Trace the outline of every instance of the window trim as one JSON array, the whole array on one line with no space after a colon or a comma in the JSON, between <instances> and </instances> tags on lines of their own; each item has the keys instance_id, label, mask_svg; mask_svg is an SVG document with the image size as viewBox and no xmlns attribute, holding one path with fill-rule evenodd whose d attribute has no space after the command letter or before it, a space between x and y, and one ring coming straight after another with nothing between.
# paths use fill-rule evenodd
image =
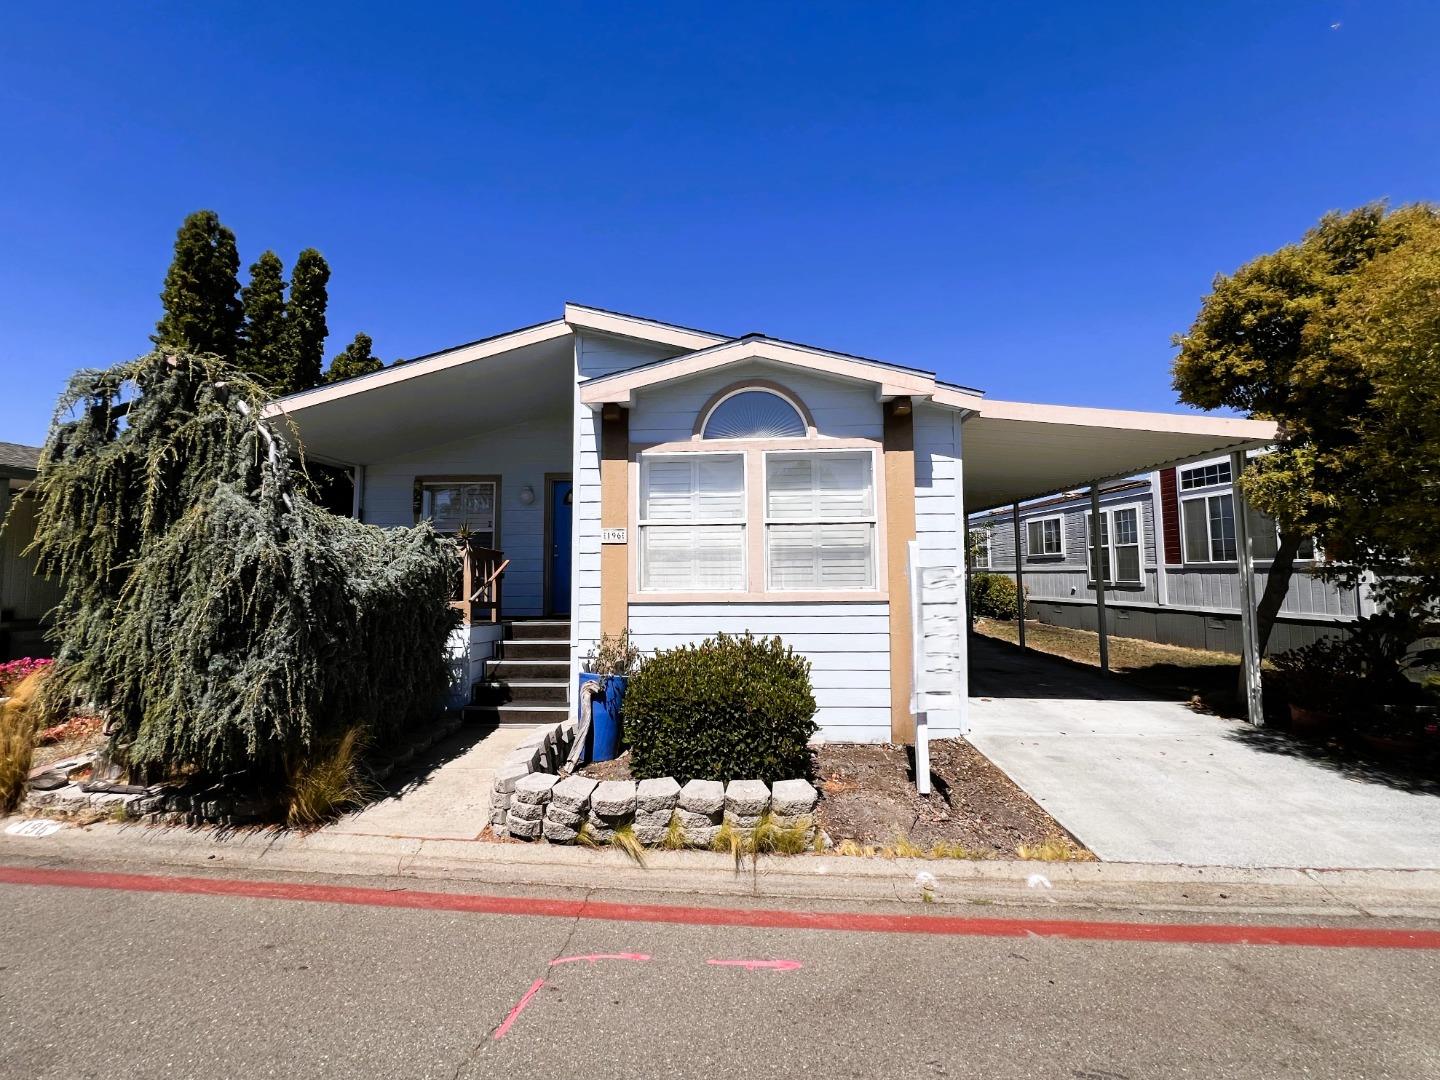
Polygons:
<instances>
[{"instance_id":1,"label":"window trim","mask_svg":"<svg viewBox=\"0 0 1440 1080\"><path fill-rule=\"evenodd\" d=\"M628 601L633 604L738 602L765 604L827 602L888 602L888 566L889 552L887 490L883 446L879 439L849 436L823 437L823 442L796 439L762 440L704 441L694 438L681 442L631 443L628 473L628 521L633 541L627 545ZM764 565L763 533L746 528L747 576L744 590L732 592L652 592L639 590L639 507L641 461L648 456L681 456L698 453L739 454L745 458L748 524L752 513L757 521L763 516L763 452L788 450L811 452L867 450L875 456L872 478L877 516L874 555L876 568L875 587L869 590L806 592L765 590L763 576L755 569Z\"/></svg>"},{"instance_id":2,"label":"window trim","mask_svg":"<svg viewBox=\"0 0 1440 1080\"><path fill-rule=\"evenodd\" d=\"M636 497L632 519L636 535L632 591L643 597L663 596L674 592L670 590L643 588L645 533L646 528L725 526L739 525L740 529L741 567L740 579L747 587L750 579L748 510L750 503L750 480L747 457L743 450L717 448L679 453L650 453L637 456ZM640 515L646 502L648 466L657 462L681 460L690 463L700 457L733 457L739 459L741 468L741 515L737 518L694 520L688 522L650 521ZM693 587L685 592L708 596L728 596L737 593L734 589L708 589Z\"/></svg>"},{"instance_id":3,"label":"window trim","mask_svg":"<svg viewBox=\"0 0 1440 1080\"><path fill-rule=\"evenodd\" d=\"M984 562L980 562L977 554L972 556L971 569L978 570L991 570L993 560L990 527L982 526L969 529L967 533L983 537Z\"/></svg>"},{"instance_id":4,"label":"window trim","mask_svg":"<svg viewBox=\"0 0 1440 1080\"><path fill-rule=\"evenodd\" d=\"M1025 527L1023 539L1025 548L1025 560L1063 561L1066 556L1066 546L1064 513L1036 515L1024 519ZM1047 522L1052 521L1058 522L1059 550L1054 552L1043 551L1038 553L1031 549L1030 525Z\"/></svg>"},{"instance_id":5,"label":"window trim","mask_svg":"<svg viewBox=\"0 0 1440 1080\"><path fill-rule=\"evenodd\" d=\"M763 554L763 585L766 594L790 595L817 591L842 596L873 593L877 589L881 571L879 559L879 537L881 518L877 475L884 461L877 461L877 450L848 447L798 447L791 449L763 449L759 451L760 465L761 550ZM769 538L771 525L822 525L826 524L869 524L872 528L870 547L870 585L852 589L797 590L776 588L771 581ZM867 454L870 462L870 512L868 516L829 517L812 520L773 519L769 513L769 463L772 456L812 457L822 454Z\"/></svg>"},{"instance_id":6,"label":"window trim","mask_svg":"<svg viewBox=\"0 0 1440 1080\"><path fill-rule=\"evenodd\" d=\"M416 475L413 479L413 512L416 525L424 520L423 511L424 489L428 486L489 483L494 487L494 518L491 546L493 550L502 550L503 496L502 478L500 474L436 474L432 475ZM454 534L442 533L438 535L450 536Z\"/></svg>"},{"instance_id":7,"label":"window trim","mask_svg":"<svg viewBox=\"0 0 1440 1080\"><path fill-rule=\"evenodd\" d=\"M1179 510L1182 551L1182 564L1186 566L1208 566L1219 567L1239 564L1236 559L1213 559L1214 538L1211 528L1211 517L1207 506L1205 514L1207 533L1207 550L1203 559L1193 558L1190 551L1185 519L1185 504L1189 502L1206 501L1217 498L1230 497L1232 505L1232 521L1235 513L1235 497L1232 485L1222 489L1218 487L1199 491L1193 491L1187 495L1182 495L1179 500ZM1237 557L1238 555L1238 532L1237 534Z\"/></svg>"},{"instance_id":8,"label":"window trim","mask_svg":"<svg viewBox=\"0 0 1440 1080\"><path fill-rule=\"evenodd\" d=\"M1106 526L1106 546L1112 576L1117 564L1114 519L1114 513L1133 509L1136 513L1136 545L1138 552L1138 578L1121 580L1111 576L1106 578L1104 585L1108 588L1143 588L1147 585L1146 534L1143 506L1144 499L1100 505L1100 514L1110 516ZM1096 582L1094 561L1092 557L1093 543L1091 509L1083 510L1085 538L1084 566L1087 584L1093 587Z\"/></svg>"}]
</instances>

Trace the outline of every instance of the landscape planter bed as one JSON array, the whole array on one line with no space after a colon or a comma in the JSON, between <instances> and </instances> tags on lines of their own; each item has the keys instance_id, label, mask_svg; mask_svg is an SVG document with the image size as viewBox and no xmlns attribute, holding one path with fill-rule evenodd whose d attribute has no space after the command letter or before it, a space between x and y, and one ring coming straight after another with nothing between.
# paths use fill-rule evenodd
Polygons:
<instances>
[{"instance_id":1,"label":"landscape planter bed","mask_svg":"<svg viewBox=\"0 0 1440 1080\"><path fill-rule=\"evenodd\" d=\"M584 832L595 842L611 842L621 830L630 830L641 845L654 846L669 842L676 831L687 847L710 848L725 827L747 840L763 820L810 846L816 838L814 812L819 792L803 778L776 782L772 787L759 780L708 781L692 779L684 785L669 777L640 780L601 780L578 773L561 778L557 773L573 745L576 724L568 722L535 734L513 753L494 778L491 802L491 827L493 834L519 840L576 843Z\"/></svg>"}]
</instances>

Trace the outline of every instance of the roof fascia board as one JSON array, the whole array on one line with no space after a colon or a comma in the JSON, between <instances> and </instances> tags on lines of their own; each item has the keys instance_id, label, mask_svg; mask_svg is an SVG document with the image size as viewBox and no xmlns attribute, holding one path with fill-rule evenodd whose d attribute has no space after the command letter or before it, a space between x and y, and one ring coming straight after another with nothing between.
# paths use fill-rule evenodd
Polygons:
<instances>
[{"instance_id":1,"label":"roof fascia board","mask_svg":"<svg viewBox=\"0 0 1440 1080\"><path fill-rule=\"evenodd\" d=\"M580 388L581 402L591 406L612 403L630 406L635 392L656 384L688 377L751 359L759 359L875 384L879 396L930 398L936 390L933 377L902 371L882 365L761 339L740 339L642 367L586 381Z\"/></svg>"},{"instance_id":2,"label":"roof fascia board","mask_svg":"<svg viewBox=\"0 0 1440 1080\"><path fill-rule=\"evenodd\" d=\"M563 320L574 328L588 330L691 350L699 350L731 340L724 336L571 303L566 303Z\"/></svg>"},{"instance_id":3,"label":"roof fascia board","mask_svg":"<svg viewBox=\"0 0 1440 1080\"><path fill-rule=\"evenodd\" d=\"M973 408L980 419L1020 421L1024 422L1217 437L1234 441L1261 444L1274 443L1279 430L1274 422L1232 417L1138 411L1000 401L991 399L969 398L966 407ZM936 400L950 397L951 391L937 391Z\"/></svg>"},{"instance_id":4,"label":"roof fascia board","mask_svg":"<svg viewBox=\"0 0 1440 1080\"><path fill-rule=\"evenodd\" d=\"M460 347L330 385L299 392L280 399L266 407L265 416L271 416L296 411L441 371L524 347L543 343L570 335L572 331L568 323L562 319L526 328Z\"/></svg>"}]
</instances>

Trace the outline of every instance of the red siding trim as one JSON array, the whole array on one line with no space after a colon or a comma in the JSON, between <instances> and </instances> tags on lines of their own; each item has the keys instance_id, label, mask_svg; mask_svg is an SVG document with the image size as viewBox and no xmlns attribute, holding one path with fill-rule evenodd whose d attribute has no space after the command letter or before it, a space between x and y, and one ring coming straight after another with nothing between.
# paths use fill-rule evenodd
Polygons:
<instances>
[{"instance_id":1,"label":"red siding trim","mask_svg":"<svg viewBox=\"0 0 1440 1080\"><path fill-rule=\"evenodd\" d=\"M1183 561L1181 542L1179 505L1176 468L1169 468L1160 471L1160 494L1161 532L1163 537L1165 564L1178 565Z\"/></svg>"}]
</instances>

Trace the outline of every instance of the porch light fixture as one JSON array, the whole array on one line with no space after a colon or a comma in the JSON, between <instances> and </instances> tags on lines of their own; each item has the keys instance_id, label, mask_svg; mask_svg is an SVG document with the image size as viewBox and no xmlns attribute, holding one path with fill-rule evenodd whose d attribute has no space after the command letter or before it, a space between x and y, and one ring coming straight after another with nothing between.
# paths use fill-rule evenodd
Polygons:
<instances>
[{"instance_id":1,"label":"porch light fixture","mask_svg":"<svg viewBox=\"0 0 1440 1080\"><path fill-rule=\"evenodd\" d=\"M524 505L528 506L534 503L536 496L533 486L526 484L519 490L519 501Z\"/></svg>"}]
</instances>

